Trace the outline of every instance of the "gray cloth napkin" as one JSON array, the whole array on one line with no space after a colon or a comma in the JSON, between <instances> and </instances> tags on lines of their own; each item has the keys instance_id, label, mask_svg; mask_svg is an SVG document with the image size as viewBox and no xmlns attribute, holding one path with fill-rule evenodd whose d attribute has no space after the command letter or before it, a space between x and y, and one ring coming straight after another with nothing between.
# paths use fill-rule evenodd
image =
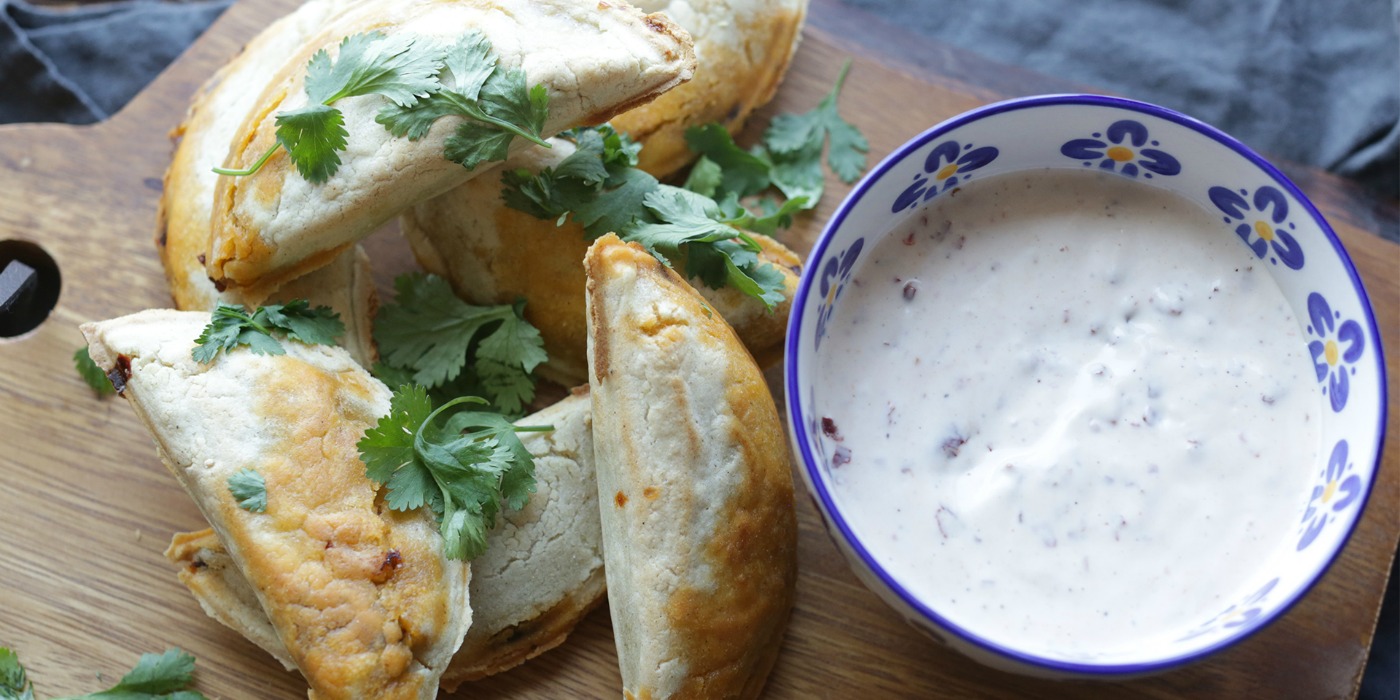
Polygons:
<instances>
[{"instance_id":1,"label":"gray cloth napkin","mask_svg":"<svg viewBox=\"0 0 1400 700\"><path fill-rule=\"evenodd\" d=\"M1215 125L1258 150L1299 163L1317 166L1360 181L1386 197L1400 195L1400 0L1012 0L978 0L967 2L909 2L902 0L841 0L900 26L997 60L1178 110Z\"/></svg>"},{"instance_id":2,"label":"gray cloth napkin","mask_svg":"<svg viewBox=\"0 0 1400 700\"><path fill-rule=\"evenodd\" d=\"M202 0L184 3L137 0L63 8L37 7L18 0L0 0L0 123L42 121L89 123L103 120L121 108L181 52L230 4L231 0Z\"/></svg>"}]
</instances>

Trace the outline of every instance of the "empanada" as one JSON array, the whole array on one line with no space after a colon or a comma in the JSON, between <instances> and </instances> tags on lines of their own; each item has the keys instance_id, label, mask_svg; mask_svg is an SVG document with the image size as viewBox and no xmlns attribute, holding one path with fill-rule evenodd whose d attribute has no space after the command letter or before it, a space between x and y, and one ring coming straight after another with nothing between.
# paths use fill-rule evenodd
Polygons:
<instances>
[{"instance_id":1,"label":"empanada","mask_svg":"<svg viewBox=\"0 0 1400 700\"><path fill-rule=\"evenodd\" d=\"M645 145L639 156L639 167L664 179L695 159L684 138L687 128L720 122L732 135L742 129L749 115L772 98L796 49L809 0L636 0L635 5L647 12L663 12L692 35L698 65L693 80L650 102L611 119L613 126Z\"/></svg>"},{"instance_id":2,"label":"empanada","mask_svg":"<svg viewBox=\"0 0 1400 700\"><path fill-rule=\"evenodd\" d=\"M158 210L157 246L176 307L185 310L209 310L219 303L246 305L250 302L236 289L218 290L207 275L205 263L209 242L213 200L217 178L211 167L222 162L244 115L253 107L266 80L307 37L317 32L326 21L359 0L311 0L292 13L275 22L247 44L241 52L212 76L198 92L181 125L171 134L177 141L171 165L166 172ZM357 247L338 255L329 265L294 281L269 295L272 302L306 298L314 306L325 305L338 312L347 329L341 344L366 368L375 362L371 320L376 302L367 256Z\"/></svg>"},{"instance_id":3,"label":"empanada","mask_svg":"<svg viewBox=\"0 0 1400 700\"><path fill-rule=\"evenodd\" d=\"M82 326L93 360L123 386L123 394L153 436L161 459L193 498L251 587L290 659L308 680L312 698L434 698L441 676L471 623L467 598L469 571L464 563L446 559L432 514L423 509L399 513L384 506L381 491L367 476L356 446L366 430L389 411L390 391L339 348L282 340L285 355L260 355L242 347L221 353L208 365L193 361L190 350L210 318L209 313L154 310ZM258 513L240 506L230 488L231 476L252 469L265 481L266 509Z\"/></svg>"},{"instance_id":4,"label":"empanada","mask_svg":"<svg viewBox=\"0 0 1400 700\"><path fill-rule=\"evenodd\" d=\"M728 325L676 274L638 246L609 235L597 240L586 256L590 378L593 399L594 435L609 599L625 698L724 698L757 696L776 658L793 599L796 571L796 525L788 451L774 401L758 368Z\"/></svg>"},{"instance_id":5,"label":"empanada","mask_svg":"<svg viewBox=\"0 0 1400 700\"><path fill-rule=\"evenodd\" d=\"M662 15L645 15L618 0L365 0L350 7L290 55L232 137L232 152L220 166L245 169L276 142L276 113L306 106L307 59L324 47L334 54L343 37L371 31L415 37L416 41L448 43L470 29L480 30L489 40L501 68L522 68L528 85L543 85L549 94L549 115L543 132L547 135L578 125L597 123L650 99L692 77L694 58L690 37ZM278 152L255 175L219 178L206 265L211 278L257 301L285 282L322 265L408 206L453 188L487 168L470 171L444 158L445 142L463 118L452 115L439 119L421 141L394 137L374 118L387 101L374 95L341 99L334 104L343 114L349 143L339 170L322 184L310 183L297 172L285 152ZM518 150L531 144L517 137L511 147Z\"/></svg>"},{"instance_id":6,"label":"empanada","mask_svg":"<svg viewBox=\"0 0 1400 700\"><path fill-rule=\"evenodd\" d=\"M602 601L605 588L601 534L593 459L591 404L586 390L519 421L520 425L552 425L554 432L519 434L522 442L535 458L537 489L524 509L504 514L487 536L488 550L472 562L470 597L473 610L472 626L442 679L443 687L451 691L460 683L507 670L561 643L584 616ZM180 567L179 576L210 616L235 630L287 664L287 656L254 598L246 578L232 565L218 541L207 531L177 534L165 555Z\"/></svg>"},{"instance_id":7,"label":"empanada","mask_svg":"<svg viewBox=\"0 0 1400 700\"><path fill-rule=\"evenodd\" d=\"M525 317L540 330L550 360L536 370L542 376L567 386L586 381L586 325L583 294L584 278L581 262L589 244L582 227L571 219L562 226L507 207L501 199L501 173L520 167L535 172L556 165L575 150L572 142L553 138L554 149L531 149L515 156L495 170L446 194L414 206L400 217L401 228L422 267L449 280L455 292L467 302L480 305L509 303L520 297L526 298ZM696 286L718 313L731 323L749 349L764 362L780 357L792 296L796 288L801 259L777 241L762 235L753 235L763 248L759 258L774 265L785 276L785 300L769 313L760 302L731 288L711 289L697 281Z\"/></svg>"}]
</instances>

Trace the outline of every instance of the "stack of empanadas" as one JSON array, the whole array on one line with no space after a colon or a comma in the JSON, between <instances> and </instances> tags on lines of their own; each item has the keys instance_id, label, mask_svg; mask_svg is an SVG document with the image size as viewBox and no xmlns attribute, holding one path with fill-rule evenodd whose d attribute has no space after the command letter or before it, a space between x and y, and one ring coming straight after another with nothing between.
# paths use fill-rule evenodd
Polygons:
<instances>
[{"instance_id":1,"label":"stack of empanadas","mask_svg":"<svg viewBox=\"0 0 1400 700\"><path fill-rule=\"evenodd\" d=\"M384 100L371 96L339 100L350 142L341 168L324 183L307 182L282 151L247 177L215 176L211 167L245 167L276 141L276 113L304 105L307 60L352 34L371 31L445 43L471 28L487 35L502 65L520 68L551 97L545 134L618 116L617 124L645 144L641 166L664 178L690 160L684 129L718 120L734 132L774 91L794 48L807 0L658 3L698 37L697 44L671 19L610 0L312 0L262 33L202 88L181 127L161 203L158 248L178 308L206 310L220 302L247 305L303 298L334 308L347 325L343 350L286 341L286 355L267 356L236 348L203 365L190 352L209 314L154 310L83 327L94 360L114 377L154 438L161 458L199 505L212 529L177 535L166 553L205 611L306 676L312 697L434 697L439 689L508 669L560 643L605 593L604 557L626 693L633 697L750 697L758 693L777 653L796 574L791 481L775 408L751 355L778 356L788 303L774 313L732 289L696 291L641 250L608 236L591 249L578 226L556 227L505 207L500 197L503 168L544 168L563 160L573 145L555 138L552 151L516 139L506 165L468 170L441 157L455 117L444 117L421 141L393 137L373 120ZM520 436L535 460L537 490L523 509L500 516L484 553L469 566L445 559L431 514L389 511L354 448L366 429L388 410L389 389L363 370L374 361L371 320L376 303L366 257L354 243L399 212L417 257L471 303L503 303L523 296L552 358L540 373L568 385L590 380L593 386L521 421L555 429ZM239 505L228 480L249 469L266 480L268 503L262 512ZM801 259L776 241L759 236L765 259L784 272L790 298ZM704 77L646 104L694 75Z\"/></svg>"}]
</instances>

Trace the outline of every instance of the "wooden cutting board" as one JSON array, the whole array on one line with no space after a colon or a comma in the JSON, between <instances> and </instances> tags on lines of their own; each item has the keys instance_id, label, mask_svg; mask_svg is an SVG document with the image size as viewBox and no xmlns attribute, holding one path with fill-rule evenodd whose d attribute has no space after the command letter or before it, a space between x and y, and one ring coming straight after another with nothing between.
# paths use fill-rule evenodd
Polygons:
<instances>
[{"instance_id":1,"label":"wooden cutting board","mask_svg":"<svg viewBox=\"0 0 1400 700\"><path fill-rule=\"evenodd\" d=\"M294 6L294 0L242 0L123 112L95 126L23 125L0 127L0 239L36 242L57 261L64 282L57 308L36 332L0 342L0 643L18 650L42 696L91 692L114 682L143 653L179 646L198 657L198 689L215 698L297 698L305 695L303 680L203 614L161 555L172 533L203 527L198 511L160 464L147 434L122 399L98 400L73 371L70 355L82 343L77 324L171 304L153 245L155 207L171 148L165 133L177 124L194 89L259 29ZM1366 514L1342 557L1313 592L1277 623L1211 660L1156 677L1121 683L1050 683L981 668L913 631L857 582L828 538L808 498L799 498L800 572L796 609L766 695L777 698L924 697L1340 697L1352 695L1363 668L1400 525L1400 449L1392 439ZM804 43L774 104L755 120L760 127L771 113L811 109L829 88L847 55L858 54L841 106L869 137L875 160L930 124L998 97L1012 73L973 62L920 59L948 49L895 42L828 0L816 0ZM590 615L566 644L515 670L462 688L458 697L618 697L620 685L607 610ZM1386 345L1400 349L1400 249L1365 230L1394 223L1394 209L1358 207L1355 192L1314 170L1292 170L1334 225L1356 261L1378 312ZM397 233L387 230L368 241L382 295L391 299L389 281L416 266ZM805 252L848 187L833 180L820 210L800 221L786 240ZM1391 361L1391 393L1396 395L1400 367ZM1392 410L1389 427L1395 435L1400 414ZM1018 85L1040 85L1022 76Z\"/></svg>"}]
</instances>

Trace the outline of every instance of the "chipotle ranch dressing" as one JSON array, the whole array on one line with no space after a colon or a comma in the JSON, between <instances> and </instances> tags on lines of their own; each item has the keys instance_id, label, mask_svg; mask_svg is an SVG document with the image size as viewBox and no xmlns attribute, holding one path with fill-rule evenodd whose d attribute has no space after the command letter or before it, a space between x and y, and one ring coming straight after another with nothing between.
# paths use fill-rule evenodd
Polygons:
<instances>
[{"instance_id":1,"label":"chipotle ranch dressing","mask_svg":"<svg viewBox=\"0 0 1400 700\"><path fill-rule=\"evenodd\" d=\"M1174 640L1241 599L1256 572L1295 530L1318 448L1320 403L1297 320L1261 262L1203 209L1173 194L1116 176L1070 171L1037 171L973 181L914 215L858 261L822 343L823 431L834 444L833 494L861 541L903 587L969 632L1043 656L1070 659L1113 653L1150 638Z\"/></svg>"}]
</instances>

